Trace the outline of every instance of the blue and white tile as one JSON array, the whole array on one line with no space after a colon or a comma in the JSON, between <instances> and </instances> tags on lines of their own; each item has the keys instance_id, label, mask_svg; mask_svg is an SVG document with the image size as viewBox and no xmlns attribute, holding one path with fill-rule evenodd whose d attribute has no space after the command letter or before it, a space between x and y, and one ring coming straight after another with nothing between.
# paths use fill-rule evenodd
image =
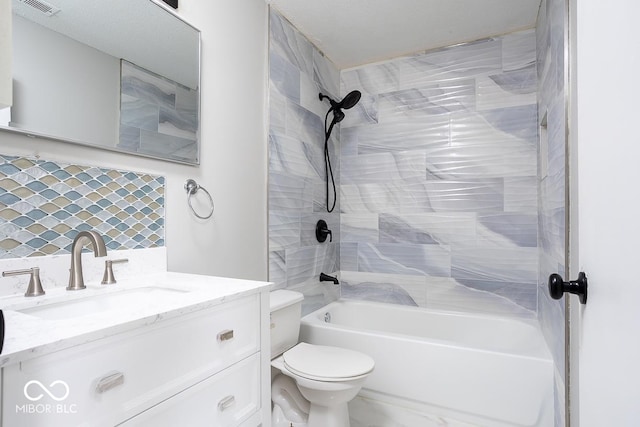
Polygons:
<instances>
[{"instance_id":1,"label":"blue and white tile","mask_svg":"<svg viewBox=\"0 0 640 427\"><path fill-rule=\"evenodd\" d=\"M504 180L504 212L535 212L538 208L538 181L536 176L525 176L523 177L506 177Z\"/></svg>"},{"instance_id":2,"label":"blue and white tile","mask_svg":"<svg viewBox=\"0 0 640 427\"><path fill-rule=\"evenodd\" d=\"M313 186L312 182L306 179L273 172L269 177L269 211L284 211L307 212L311 211L313 207Z\"/></svg>"},{"instance_id":3,"label":"blue and white tile","mask_svg":"<svg viewBox=\"0 0 640 427\"><path fill-rule=\"evenodd\" d=\"M486 179L488 180L464 181L428 181L423 185L424 196L420 195L420 197L426 197L430 210L438 212L489 212L502 211L504 206L504 185L502 179ZM416 194L414 190L410 193ZM411 213L412 209L406 211Z\"/></svg>"},{"instance_id":4,"label":"blue and white tile","mask_svg":"<svg viewBox=\"0 0 640 427\"><path fill-rule=\"evenodd\" d=\"M191 140L195 141L197 137L198 125L198 117L196 112L188 112L184 111L160 109L158 123L158 132L163 134Z\"/></svg>"},{"instance_id":5,"label":"blue and white tile","mask_svg":"<svg viewBox=\"0 0 640 427\"><path fill-rule=\"evenodd\" d=\"M338 181L336 181L336 198L334 199L333 188L330 179L328 185L324 178L320 179L313 180L313 212L326 214L333 205L333 212L337 214L341 211L340 189L340 185ZM334 206L334 201L335 199L335 206Z\"/></svg>"},{"instance_id":6,"label":"blue and white tile","mask_svg":"<svg viewBox=\"0 0 640 427\"><path fill-rule=\"evenodd\" d=\"M318 116L312 112L294 103L287 103L286 118L286 131L287 135L293 137L311 144L316 144L320 147L323 146L325 137L323 120Z\"/></svg>"},{"instance_id":7,"label":"blue and white tile","mask_svg":"<svg viewBox=\"0 0 640 427\"><path fill-rule=\"evenodd\" d=\"M361 126L349 130L343 139L342 143L349 147L356 145L355 153L360 154L393 151L407 151L425 148L444 148L449 146L451 126L449 116L431 116L418 120L412 119L398 123ZM350 153L354 152L353 148L349 148Z\"/></svg>"},{"instance_id":8,"label":"blue and white tile","mask_svg":"<svg viewBox=\"0 0 640 427\"><path fill-rule=\"evenodd\" d=\"M319 98L319 93L325 93L325 90L320 87L312 78L304 74L300 74L300 106L311 112L323 120L330 107L329 101L321 101ZM331 113L328 120L332 119Z\"/></svg>"},{"instance_id":9,"label":"blue and white tile","mask_svg":"<svg viewBox=\"0 0 640 427\"><path fill-rule=\"evenodd\" d=\"M471 77L486 76L502 72L502 39L486 39L470 43L432 51L399 60L400 74L400 89L413 88L429 82L440 81L449 81L459 79L467 79Z\"/></svg>"},{"instance_id":10,"label":"blue and white tile","mask_svg":"<svg viewBox=\"0 0 640 427\"><path fill-rule=\"evenodd\" d=\"M343 287L342 297L356 299L361 299L405 305L426 307L426 278L423 276L391 274L364 272L350 271L343 271L341 274L341 280ZM372 295L366 295L370 292Z\"/></svg>"},{"instance_id":11,"label":"blue and white tile","mask_svg":"<svg viewBox=\"0 0 640 427\"><path fill-rule=\"evenodd\" d=\"M566 160L566 131L565 104L564 99L554 99L548 111L547 119L548 139L548 175L564 175Z\"/></svg>"},{"instance_id":12,"label":"blue and white tile","mask_svg":"<svg viewBox=\"0 0 640 427\"><path fill-rule=\"evenodd\" d=\"M478 289L462 285L452 278L441 278L427 277L427 302L426 307L431 309L477 313L492 314L511 317L533 319L535 318L535 312L528 309L503 296L492 293L486 290Z\"/></svg>"},{"instance_id":13,"label":"blue and white tile","mask_svg":"<svg viewBox=\"0 0 640 427\"><path fill-rule=\"evenodd\" d=\"M489 136L484 137L479 134L476 140L471 134L461 136L457 132L455 142L449 146L426 149L426 177L430 180L466 180L496 178L518 177L535 174L536 160L536 150L534 145L512 138L496 138L492 141Z\"/></svg>"},{"instance_id":14,"label":"blue and white tile","mask_svg":"<svg viewBox=\"0 0 640 427\"><path fill-rule=\"evenodd\" d=\"M272 9L270 11L270 52L275 53L284 58L302 72L310 76L313 75L313 45L296 29L284 18Z\"/></svg>"},{"instance_id":15,"label":"blue and white tile","mask_svg":"<svg viewBox=\"0 0 640 427\"><path fill-rule=\"evenodd\" d=\"M119 141L117 147L128 151L132 151L137 152L139 148L140 144L140 134L141 130L137 127L128 126L124 125L120 125L119 137Z\"/></svg>"},{"instance_id":16,"label":"blue and white tile","mask_svg":"<svg viewBox=\"0 0 640 427\"><path fill-rule=\"evenodd\" d=\"M399 82L399 64L397 60L392 60L341 71L341 86L340 90L343 95L353 90L360 90L363 94L374 95L382 93L398 91L400 89Z\"/></svg>"},{"instance_id":17,"label":"blue and white tile","mask_svg":"<svg viewBox=\"0 0 640 427\"><path fill-rule=\"evenodd\" d=\"M339 97L340 93L340 72L332 62L314 47L312 56L313 62L313 79L319 87L324 88L324 92L334 97Z\"/></svg>"},{"instance_id":18,"label":"blue and white tile","mask_svg":"<svg viewBox=\"0 0 640 427\"><path fill-rule=\"evenodd\" d=\"M342 241L344 242L340 242L340 264L341 274L343 274L347 271L357 271L358 267L357 266L358 262L357 257L357 243L352 243Z\"/></svg>"},{"instance_id":19,"label":"blue and white tile","mask_svg":"<svg viewBox=\"0 0 640 427\"><path fill-rule=\"evenodd\" d=\"M341 213L398 213L402 211L432 211L431 207L429 203L429 199L423 184L416 184L421 187L419 191L413 190L400 182L383 184L381 183L375 183L355 185L344 184L340 186Z\"/></svg>"},{"instance_id":20,"label":"blue and white tile","mask_svg":"<svg viewBox=\"0 0 640 427\"><path fill-rule=\"evenodd\" d=\"M437 245L393 244L376 244L364 243L358 245L358 266L360 271L379 273L411 275L422 275L449 276L451 272L451 253L447 248Z\"/></svg>"},{"instance_id":21,"label":"blue and white tile","mask_svg":"<svg viewBox=\"0 0 640 427\"><path fill-rule=\"evenodd\" d=\"M476 213L447 212L445 213L423 213L395 215L386 213L379 215L380 243L398 243L431 244L450 245L456 243L474 244L476 240Z\"/></svg>"},{"instance_id":22,"label":"blue and white tile","mask_svg":"<svg viewBox=\"0 0 640 427\"><path fill-rule=\"evenodd\" d=\"M541 180L540 185L540 195L541 197L540 210L545 211L556 209L564 208L565 204L565 185L566 185L564 172L560 174L548 176Z\"/></svg>"},{"instance_id":23,"label":"blue and white tile","mask_svg":"<svg viewBox=\"0 0 640 427\"><path fill-rule=\"evenodd\" d=\"M269 251L278 251L286 248L295 247L300 244L300 213L275 211L271 210L269 213Z\"/></svg>"},{"instance_id":24,"label":"blue and white tile","mask_svg":"<svg viewBox=\"0 0 640 427\"><path fill-rule=\"evenodd\" d=\"M285 252L283 249L278 251L269 251L269 275L268 280L274 283L274 289L280 289L286 287L286 265Z\"/></svg>"},{"instance_id":25,"label":"blue and white tile","mask_svg":"<svg viewBox=\"0 0 640 427\"><path fill-rule=\"evenodd\" d=\"M121 99L120 116L120 120L121 124L142 129L157 131L159 123L159 107L144 100L126 95L122 95Z\"/></svg>"},{"instance_id":26,"label":"blue and white tile","mask_svg":"<svg viewBox=\"0 0 640 427\"><path fill-rule=\"evenodd\" d=\"M269 131L271 132L286 133L286 106L287 100L270 82L269 87Z\"/></svg>"},{"instance_id":27,"label":"blue and white tile","mask_svg":"<svg viewBox=\"0 0 640 427\"><path fill-rule=\"evenodd\" d=\"M451 129L452 135L452 144L463 144L467 143L476 144L480 141L513 141L513 143L528 143L535 149L538 134L537 115L537 109L536 104L531 105L483 111L478 115L456 115L452 117Z\"/></svg>"},{"instance_id":28,"label":"blue and white tile","mask_svg":"<svg viewBox=\"0 0 640 427\"><path fill-rule=\"evenodd\" d=\"M304 296L302 303L301 315L304 316L315 311L340 298L340 286L334 284L330 282L319 282L319 277L314 277L290 287L286 289L301 292ZM337 275L337 272L329 271L324 272L330 275Z\"/></svg>"},{"instance_id":29,"label":"blue and white tile","mask_svg":"<svg viewBox=\"0 0 640 427\"><path fill-rule=\"evenodd\" d=\"M538 269L537 248L506 247L499 245L492 247L480 244L475 247L464 246L460 247L455 246L451 247L451 277L459 280L483 282L497 282L532 284L537 282ZM487 239L493 238L488 235Z\"/></svg>"},{"instance_id":30,"label":"blue and white tile","mask_svg":"<svg viewBox=\"0 0 640 427\"><path fill-rule=\"evenodd\" d=\"M496 75L476 79L476 91L477 95L476 110L478 111L517 106L535 104L537 100L536 90L537 88L537 80L535 66L535 65L523 70L511 71Z\"/></svg>"},{"instance_id":31,"label":"blue and white tile","mask_svg":"<svg viewBox=\"0 0 640 427\"><path fill-rule=\"evenodd\" d=\"M123 60L121 72L121 93L167 109L176 109L176 83L134 65Z\"/></svg>"},{"instance_id":32,"label":"blue and white tile","mask_svg":"<svg viewBox=\"0 0 640 427\"><path fill-rule=\"evenodd\" d=\"M418 119L434 115L444 115L455 112L475 111L475 80L456 80L430 85L421 85L395 92L389 92L380 95L378 101L378 123L389 123L403 121L409 118Z\"/></svg>"},{"instance_id":33,"label":"blue and white tile","mask_svg":"<svg viewBox=\"0 0 640 427\"><path fill-rule=\"evenodd\" d=\"M510 71L524 68L536 63L536 31L532 29L509 34L502 37L502 62L504 71Z\"/></svg>"},{"instance_id":34,"label":"blue and white tile","mask_svg":"<svg viewBox=\"0 0 640 427\"><path fill-rule=\"evenodd\" d=\"M341 161L344 165L341 176L341 183L346 184L385 182L407 179L410 180L424 177L426 166L426 159L424 151L412 151L410 152L398 152L367 154L356 156L342 156Z\"/></svg>"},{"instance_id":35,"label":"blue and white tile","mask_svg":"<svg viewBox=\"0 0 640 427\"><path fill-rule=\"evenodd\" d=\"M197 90L190 89L184 86L178 84L176 88L176 104L175 106L176 110L193 112L194 114L198 112L199 106L199 91Z\"/></svg>"},{"instance_id":36,"label":"blue and white tile","mask_svg":"<svg viewBox=\"0 0 640 427\"><path fill-rule=\"evenodd\" d=\"M325 245L318 245L289 249L286 250L287 273L287 289L310 280L318 281L320 272L330 273L338 270L337 261L337 244L329 244Z\"/></svg>"},{"instance_id":37,"label":"blue and white tile","mask_svg":"<svg viewBox=\"0 0 640 427\"><path fill-rule=\"evenodd\" d=\"M340 215L341 242L355 242L378 243L379 239L378 218L378 214L346 214L344 213Z\"/></svg>"},{"instance_id":38,"label":"blue and white tile","mask_svg":"<svg viewBox=\"0 0 640 427\"><path fill-rule=\"evenodd\" d=\"M307 143L295 138L272 132L269 135L269 169L272 172L299 177L305 177L310 178L319 177L324 175L324 165L322 162L322 153L320 147L316 145Z\"/></svg>"},{"instance_id":39,"label":"blue and white tile","mask_svg":"<svg viewBox=\"0 0 640 427\"><path fill-rule=\"evenodd\" d=\"M293 65L284 59L278 54L271 52L269 56L269 78L271 90L273 90L285 97L295 102L300 102L300 71Z\"/></svg>"},{"instance_id":40,"label":"blue and white tile","mask_svg":"<svg viewBox=\"0 0 640 427\"><path fill-rule=\"evenodd\" d=\"M345 118L340 124L340 128L346 128L354 126L358 126L368 124L373 124L378 123L379 117L379 100L377 95L362 94L362 95L358 103L352 108L348 110L342 110L345 114ZM349 92L342 94L345 96Z\"/></svg>"},{"instance_id":41,"label":"blue and white tile","mask_svg":"<svg viewBox=\"0 0 640 427\"><path fill-rule=\"evenodd\" d=\"M538 223L538 216L536 211L529 213L502 213L480 214L478 216L479 223L495 234L506 237L512 243L520 247L537 247Z\"/></svg>"}]
</instances>

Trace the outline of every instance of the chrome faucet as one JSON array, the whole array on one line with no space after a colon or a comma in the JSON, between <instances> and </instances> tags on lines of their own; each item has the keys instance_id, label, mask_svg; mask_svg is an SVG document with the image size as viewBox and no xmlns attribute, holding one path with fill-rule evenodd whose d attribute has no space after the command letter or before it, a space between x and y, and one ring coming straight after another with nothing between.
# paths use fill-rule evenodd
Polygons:
<instances>
[{"instance_id":1,"label":"chrome faucet","mask_svg":"<svg viewBox=\"0 0 640 427\"><path fill-rule=\"evenodd\" d=\"M72 252L71 259L70 276L67 290L79 290L87 288L84 284L82 268L81 254L83 246L88 243L92 245L95 257L103 257L107 255L107 250L103 238L96 231L81 231L76 236L72 244L71 251Z\"/></svg>"}]
</instances>

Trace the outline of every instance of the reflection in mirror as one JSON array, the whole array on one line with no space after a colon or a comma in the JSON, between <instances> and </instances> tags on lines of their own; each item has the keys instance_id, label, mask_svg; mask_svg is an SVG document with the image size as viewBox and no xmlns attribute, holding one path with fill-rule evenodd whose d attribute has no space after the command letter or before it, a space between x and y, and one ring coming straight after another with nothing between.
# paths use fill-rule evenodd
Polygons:
<instances>
[{"instance_id":1,"label":"reflection in mirror","mask_svg":"<svg viewBox=\"0 0 640 427\"><path fill-rule=\"evenodd\" d=\"M149 0L13 0L13 74L14 96L12 109L0 113L0 127L34 135L192 164L199 163L199 130L200 32L180 19L167 8Z\"/></svg>"}]
</instances>

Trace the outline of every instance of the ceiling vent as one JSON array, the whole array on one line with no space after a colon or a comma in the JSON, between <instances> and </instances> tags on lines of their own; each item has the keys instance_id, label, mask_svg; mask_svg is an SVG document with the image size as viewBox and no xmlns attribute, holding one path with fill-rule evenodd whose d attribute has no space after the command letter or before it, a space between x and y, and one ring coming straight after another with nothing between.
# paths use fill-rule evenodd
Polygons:
<instances>
[{"instance_id":1,"label":"ceiling vent","mask_svg":"<svg viewBox=\"0 0 640 427\"><path fill-rule=\"evenodd\" d=\"M53 16L61 10L59 8L41 0L18 0L26 5L31 7L39 11L48 16Z\"/></svg>"}]
</instances>

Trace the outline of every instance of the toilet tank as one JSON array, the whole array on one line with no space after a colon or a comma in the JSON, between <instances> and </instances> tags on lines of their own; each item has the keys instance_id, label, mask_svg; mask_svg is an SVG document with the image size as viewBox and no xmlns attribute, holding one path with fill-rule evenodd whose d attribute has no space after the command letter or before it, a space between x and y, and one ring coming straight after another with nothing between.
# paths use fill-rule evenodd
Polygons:
<instances>
[{"instance_id":1,"label":"toilet tank","mask_svg":"<svg viewBox=\"0 0 640 427\"><path fill-rule=\"evenodd\" d=\"M301 309L301 305L303 298L303 294L299 292L284 290L277 290L270 292L271 342L271 360L285 351L297 344L300 327Z\"/></svg>"}]
</instances>

